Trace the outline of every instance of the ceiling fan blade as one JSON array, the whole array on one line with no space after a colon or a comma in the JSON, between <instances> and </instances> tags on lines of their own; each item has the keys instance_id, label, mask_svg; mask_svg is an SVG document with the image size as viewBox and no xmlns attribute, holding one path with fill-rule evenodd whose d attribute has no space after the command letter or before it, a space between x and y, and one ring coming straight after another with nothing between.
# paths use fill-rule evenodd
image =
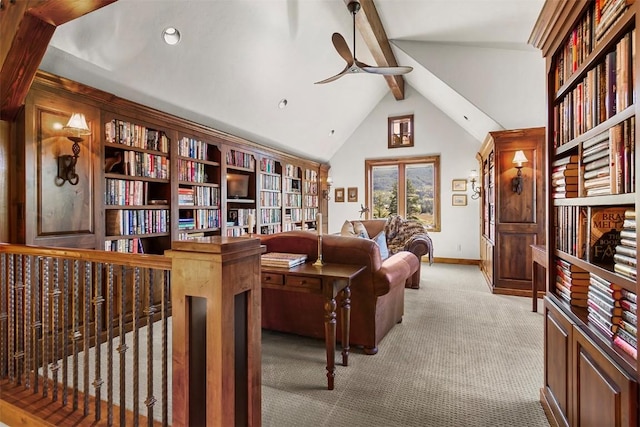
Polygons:
<instances>
[{"instance_id":1,"label":"ceiling fan blade","mask_svg":"<svg viewBox=\"0 0 640 427\"><path fill-rule=\"evenodd\" d=\"M341 34L337 33L333 33L332 37L332 41L335 48L341 57L346 61L349 66L353 65L354 61L354 58L345 40Z\"/></svg>"},{"instance_id":2,"label":"ceiling fan blade","mask_svg":"<svg viewBox=\"0 0 640 427\"><path fill-rule=\"evenodd\" d=\"M414 69L409 66L383 67L362 66L358 66L364 71L370 73L384 75L402 75L410 72Z\"/></svg>"},{"instance_id":3,"label":"ceiling fan blade","mask_svg":"<svg viewBox=\"0 0 640 427\"><path fill-rule=\"evenodd\" d=\"M349 72L351 65L348 64L341 72L336 75L333 76L321 81L316 82L313 84L322 84L331 82L336 80Z\"/></svg>"}]
</instances>

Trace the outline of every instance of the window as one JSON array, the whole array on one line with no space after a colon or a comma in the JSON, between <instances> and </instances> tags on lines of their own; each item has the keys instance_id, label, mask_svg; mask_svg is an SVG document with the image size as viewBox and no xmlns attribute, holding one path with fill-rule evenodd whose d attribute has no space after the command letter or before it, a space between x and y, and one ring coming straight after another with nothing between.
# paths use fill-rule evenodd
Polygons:
<instances>
[{"instance_id":1,"label":"window","mask_svg":"<svg viewBox=\"0 0 640 427\"><path fill-rule=\"evenodd\" d=\"M407 158L365 160L365 167L366 175L365 180L366 192L365 196L366 204L369 209L368 218L385 218L392 214L398 214L407 219L413 219L421 221L430 231L440 231L439 161L439 155Z\"/></svg>"}]
</instances>

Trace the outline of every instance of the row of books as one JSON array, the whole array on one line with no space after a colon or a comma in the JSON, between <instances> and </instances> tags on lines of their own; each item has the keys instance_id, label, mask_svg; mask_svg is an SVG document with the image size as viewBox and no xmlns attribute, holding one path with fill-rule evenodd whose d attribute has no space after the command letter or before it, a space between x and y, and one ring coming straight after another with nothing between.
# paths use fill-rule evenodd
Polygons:
<instances>
[{"instance_id":1,"label":"row of books","mask_svg":"<svg viewBox=\"0 0 640 427\"><path fill-rule=\"evenodd\" d=\"M269 224L267 225L262 225L260 228L260 233L263 234L274 234L282 232L282 228L281 224Z\"/></svg>"},{"instance_id":2,"label":"row of books","mask_svg":"<svg viewBox=\"0 0 640 427\"><path fill-rule=\"evenodd\" d=\"M144 126L121 120L114 119L109 122L105 123L105 141L109 143L115 143L148 150L159 151L163 153L169 153L170 141L163 131L148 128Z\"/></svg>"},{"instance_id":3,"label":"row of books","mask_svg":"<svg viewBox=\"0 0 640 427\"><path fill-rule=\"evenodd\" d=\"M588 323L615 345L637 360L637 294L604 279L591 272L589 279L587 299Z\"/></svg>"},{"instance_id":4,"label":"row of books","mask_svg":"<svg viewBox=\"0 0 640 427\"><path fill-rule=\"evenodd\" d=\"M587 256L586 252L587 246L587 208L578 206L556 206L554 209L554 225L556 248L561 251L578 258L586 260Z\"/></svg>"},{"instance_id":5,"label":"row of books","mask_svg":"<svg viewBox=\"0 0 640 427\"><path fill-rule=\"evenodd\" d=\"M212 161L216 161L211 152L218 149L214 146L200 140L193 139L193 138L184 137L178 141L178 155L184 157L189 157L195 159Z\"/></svg>"},{"instance_id":6,"label":"row of books","mask_svg":"<svg viewBox=\"0 0 640 427\"><path fill-rule=\"evenodd\" d=\"M281 172L280 163L275 161L276 160L265 158L261 158L259 164L260 162L260 171L270 173L276 174L280 174Z\"/></svg>"},{"instance_id":7,"label":"row of books","mask_svg":"<svg viewBox=\"0 0 640 427\"><path fill-rule=\"evenodd\" d=\"M562 259L558 258L556 261L556 281L555 285L556 295L570 305L580 307L586 307L587 304L586 299L589 276L589 273Z\"/></svg>"},{"instance_id":8,"label":"row of books","mask_svg":"<svg viewBox=\"0 0 640 427\"><path fill-rule=\"evenodd\" d=\"M302 196L301 194L293 193L285 193L284 196L283 200L284 206L297 208L302 206Z\"/></svg>"},{"instance_id":9,"label":"row of books","mask_svg":"<svg viewBox=\"0 0 640 427\"><path fill-rule=\"evenodd\" d=\"M106 205L118 205L122 206L127 205L136 205L138 206L145 205L147 201L148 187L149 182L115 179L107 178L105 181L105 199L104 201Z\"/></svg>"},{"instance_id":10,"label":"row of books","mask_svg":"<svg viewBox=\"0 0 640 427\"><path fill-rule=\"evenodd\" d=\"M112 209L105 211L105 232L106 236L136 235L160 233L167 233L169 230L169 210L165 209Z\"/></svg>"},{"instance_id":11,"label":"row of books","mask_svg":"<svg viewBox=\"0 0 640 427\"><path fill-rule=\"evenodd\" d=\"M249 225L249 218L251 214L255 220L255 213L256 213L255 209L229 209L227 213L227 226L245 226Z\"/></svg>"},{"instance_id":12,"label":"row of books","mask_svg":"<svg viewBox=\"0 0 640 427\"><path fill-rule=\"evenodd\" d=\"M300 208L286 208L284 218L285 222L297 222L302 221L303 216L302 215L302 209Z\"/></svg>"},{"instance_id":13,"label":"row of books","mask_svg":"<svg viewBox=\"0 0 640 427\"><path fill-rule=\"evenodd\" d=\"M305 221L316 221L318 210L317 208L305 208L303 218L304 216Z\"/></svg>"},{"instance_id":14,"label":"row of books","mask_svg":"<svg viewBox=\"0 0 640 427\"><path fill-rule=\"evenodd\" d=\"M179 159L178 164L178 179L182 181L200 183L209 183L210 178L207 170L210 166L206 164L195 161Z\"/></svg>"},{"instance_id":15,"label":"row of books","mask_svg":"<svg viewBox=\"0 0 640 427\"><path fill-rule=\"evenodd\" d=\"M281 177L278 175L260 175L261 185L261 189L264 190L281 191Z\"/></svg>"},{"instance_id":16,"label":"row of books","mask_svg":"<svg viewBox=\"0 0 640 427\"><path fill-rule=\"evenodd\" d=\"M128 253L144 253L144 248L142 242L140 238L135 237L130 239L117 239L105 240L104 246L104 250L107 251L119 252Z\"/></svg>"},{"instance_id":17,"label":"row of books","mask_svg":"<svg viewBox=\"0 0 640 427\"><path fill-rule=\"evenodd\" d=\"M178 230L201 229L216 229L221 227L220 209L193 209L195 210L181 211L178 226Z\"/></svg>"},{"instance_id":18,"label":"row of books","mask_svg":"<svg viewBox=\"0 0 640 427\"><path fill-rule=\"evenodd\" d=\"M260 205L264 207L268 207L272 208L277 207L281 207L282 204L281 199L282 195L278 192L260 192Z\"/></svg>"},{"instance_id":19,"label":"row of books","mask_svg":"<svg viewBox=\"0 0 640 427\"><path fill-rule=\"evenodd\" d=\"M273 224L282 222L282 217L280 209L262 209L260 212L260 224Z\"/></svg>"},{"instance_id":20,"label":"row of books","mask_svg":"<svg viewBox=\"0 0 640 427\"><path fill-rule=\"evenodd\" d=\"M284 183L283 181L284 192L300 193L301 189L301 182L299 178L285 178Z\"/></svg>"},{"instance_id":21,"label":"row of books","mask_svg":"<svg viewBox=\"0 0 640 427\"><path fill-rule=\"evenodd\" d=\"M162 155L158 155L144 152L132 151L125 151L122 153L123 159L123 163L122 174L129 176L163 179L168 180L170 176L169 159Z\"/></svg>"},{"instance_id":22,"label":"row of books","mask_svg":"<svg viewBox=\"0 0 640 427\"><path fill-rule=\"evenodd\" d=\"M284 173L286 177L291 178L300 179L301 177L301 172L300 168L294 165L288 164L285 165Z\"/></svg>"},{"instance_id":23,"label":"row of books","mask_svg":"<svg viewBox=\"0 0 640 427\"><path fill-rule=\"evenodd\" d=\"M226 165L244 168L254 170L254 159L253 155L239 151L235 150L229 150L226 155Z\"/></svg>"},{"instance_id":24,"label":"row of books","mask_svg":"<svg viewBox=\"0 0 640 427\"><path fill-rule=\"evenodd\" d=\"M603 37L606 32L617 20L624 12L629 4L633 4L633 0L596 0L595 2L594 18L595 28L594 35L597 42Z\"/></svg>"},{"instance_id":25,"label":"row of books","mask_svg":"<svg viewBox=\"0 0 640 427\"><path fill-rule=\"evenodd\" d=\"M317 195L306 195L304 198L304 202L305 206L317 207L318 206L318 202L319 200Z\"/></svg>"},{"instance_id":26,"label":"row of books","mask_svg":"<svg viewBox=\"0 0 640 427\"><path fill-rule=\"evenodd\" d=\"M178 204L181 206L213 206L218 207L220 204L220 189L216 187L204 187L196 186L187 188L180 187L178 190Z\"/></svg>"},{"instance_id":27,"label":"row of books","mask_svg":"<svg viewBox=\"0 0 640 427\"><path fill-rule=\"evenodd\" d=\"M631 65L636 52L633 43L635 35L635 29L622 37L613 50L606 55L603 60L587 72L583 79L554 106L554 144L556 148L570 141L608 119L629 106L633 103L634 89L632 85L633 72Z\"/></svg>"},{"instance_id":28,"label":"row of books","mask_svg":"<svg viewBox=\"0 0 640 427\"><path fill-rule=\"evenodd\" d=\"M617 273L634 280L636 279L637 260L636 251L637 242L636 235L636 221L635 210L629 209L625 211L623 227L620 231L620 239L619 244L615 247L614 260L614 271Z\"/></svg>"}]
</instances>

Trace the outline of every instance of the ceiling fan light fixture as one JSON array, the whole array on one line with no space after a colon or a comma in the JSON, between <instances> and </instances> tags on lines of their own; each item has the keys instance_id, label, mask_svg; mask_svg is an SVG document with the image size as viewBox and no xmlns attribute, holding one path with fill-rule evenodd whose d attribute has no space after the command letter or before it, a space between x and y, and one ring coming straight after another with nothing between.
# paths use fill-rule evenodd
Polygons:
<instances>
[{"instance_id":1,"label":"ceiling fan light fixture","mask_svg":"<svg viewBox=\"0 0 640 427\"><path fill-rule=\"evenodd\" d=\"M162 37L165 43L172 46L178 44L181 38L181 35L179 31L174 27L168 27L164 29L162 33Z\"/></svg>"}]
</instances>

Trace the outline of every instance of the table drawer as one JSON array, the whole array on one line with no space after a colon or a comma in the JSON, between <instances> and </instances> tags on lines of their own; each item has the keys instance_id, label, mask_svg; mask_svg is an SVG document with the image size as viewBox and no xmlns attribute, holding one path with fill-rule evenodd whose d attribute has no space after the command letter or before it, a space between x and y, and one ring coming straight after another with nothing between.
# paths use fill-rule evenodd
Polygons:
<instances>
[{"instance_id":1,"label":"table drawer","mask_svg":"<svg viewBox=\"0 0 640 427\"><path fill-rule=\"evenodd\" d=\"M261 282L264 284L279 285L283 285L284 281L284 274L266 273L263 272L261 275Z\"/></svg>"},{"instance_id":2,"label":"table drawer","mask_svg":"<svg viewBox=\"0 0 640 427\"><path fill-rule=\"evenodd\" d=\"M321 290L321 279L317 278L301 276L289 275L286 278L286 286L298 287L316 290Z\"/></svg>"}]
</instances>

